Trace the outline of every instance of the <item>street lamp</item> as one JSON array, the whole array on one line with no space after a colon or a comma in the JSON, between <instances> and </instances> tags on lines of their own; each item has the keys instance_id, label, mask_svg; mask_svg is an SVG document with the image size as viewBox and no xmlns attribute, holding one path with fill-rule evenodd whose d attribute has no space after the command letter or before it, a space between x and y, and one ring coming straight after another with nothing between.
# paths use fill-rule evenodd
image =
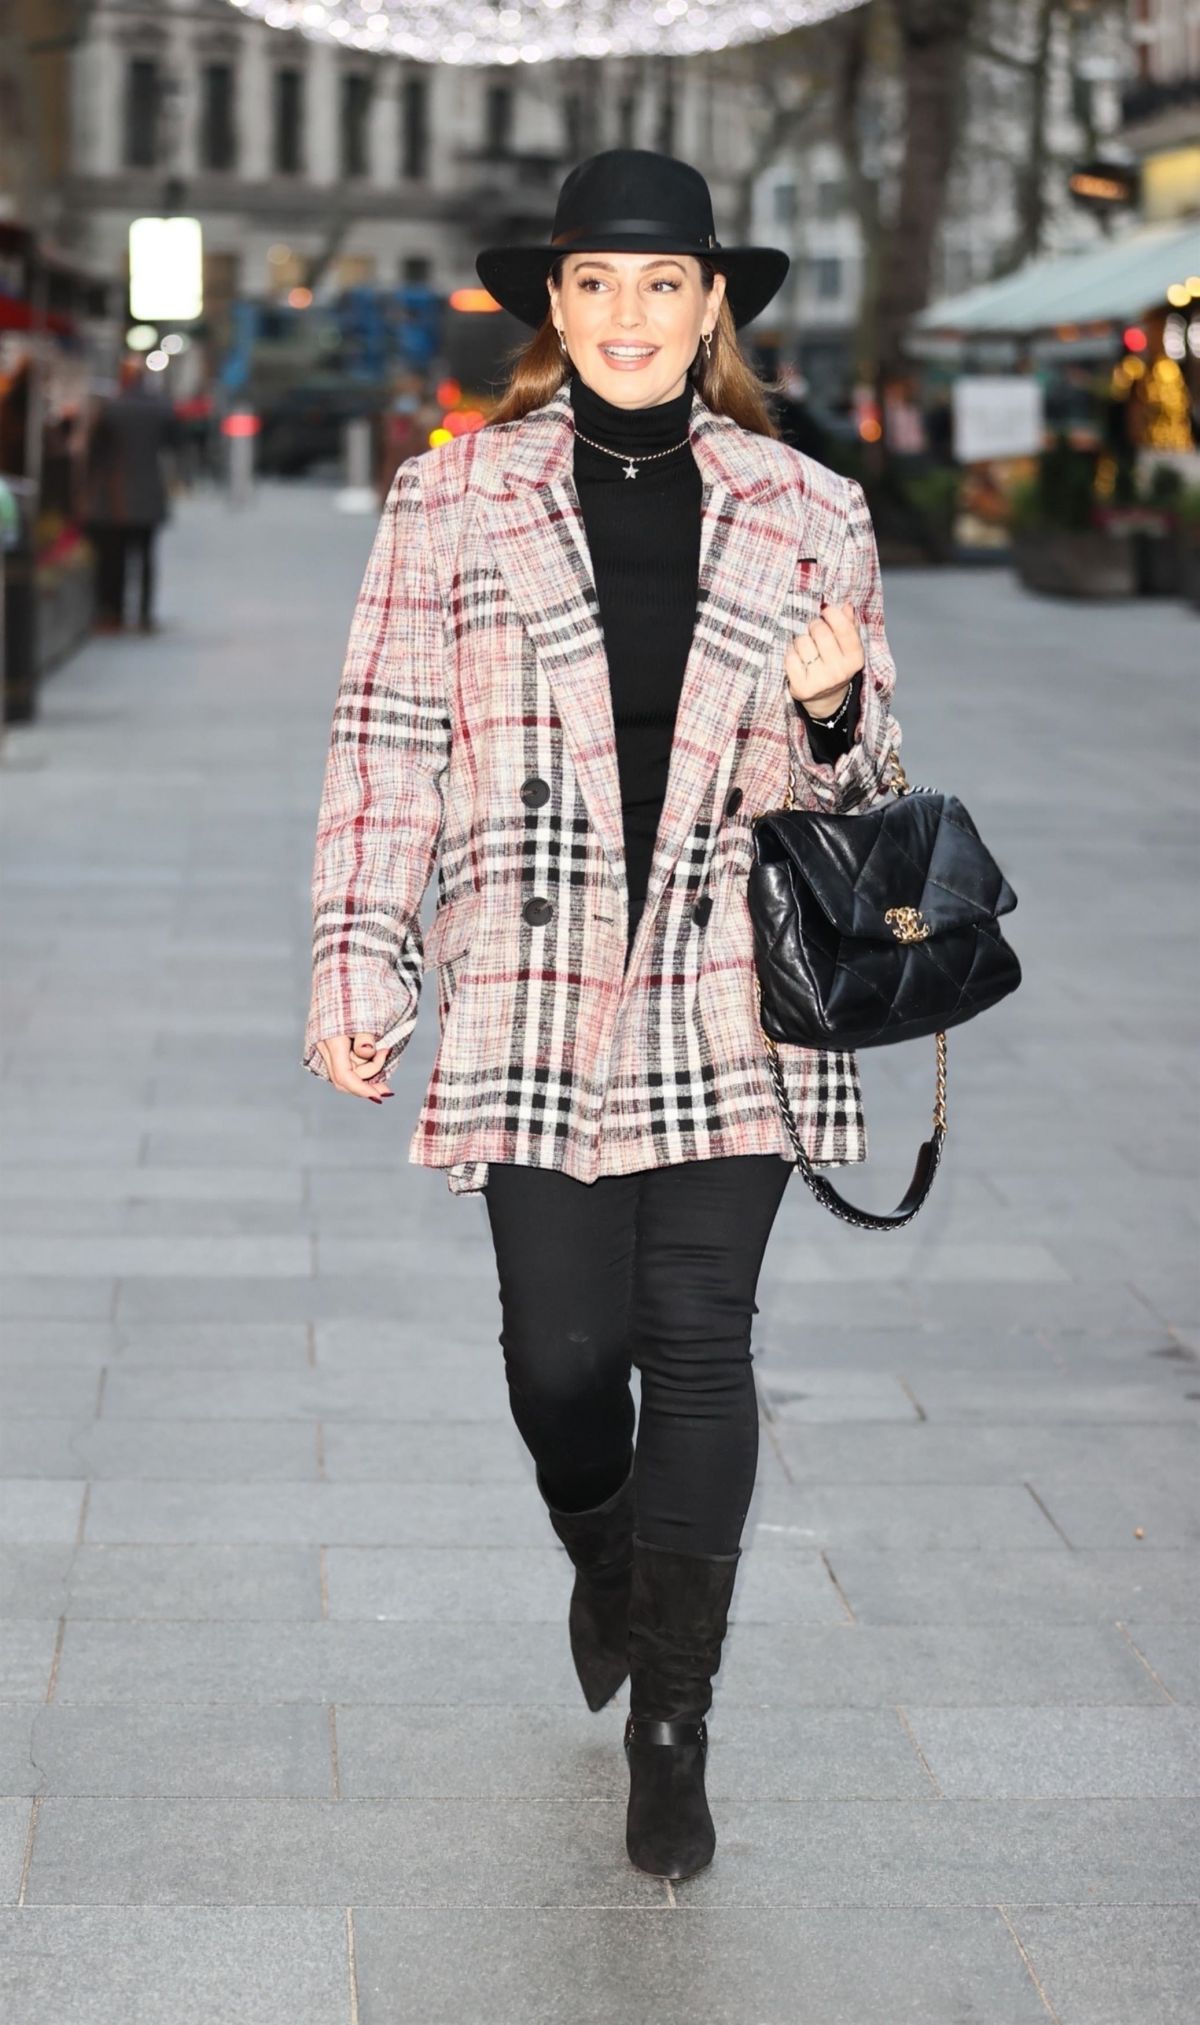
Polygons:
<instances>
[{"instance_id":1,"label":"street lamp","mask_svg":"<svg viewBox=\"0 0 1200 2025\"><path fill-rule=\"evenodd\" d=\"M231 0L242 12L262 18L272 27L297 30L306 36L351 48L423 61L476 65L530 63L567 59L696 54L767 39L857 8L864 0L583 0L499 0L499 4L472 4L472 0Z\"/></svg>"}]
</instances>

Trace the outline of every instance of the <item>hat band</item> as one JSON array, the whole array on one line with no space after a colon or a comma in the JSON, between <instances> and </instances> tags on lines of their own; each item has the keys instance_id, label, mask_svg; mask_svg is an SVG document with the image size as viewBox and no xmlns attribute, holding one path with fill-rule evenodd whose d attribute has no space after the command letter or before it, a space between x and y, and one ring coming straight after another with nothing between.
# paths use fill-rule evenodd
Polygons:
<instances>
[{"instance_id":1,"label":"hat band","mask_svg":"<svg viewBox=\"0 0 1200 2025\"><path fill-rule=\"evenodd\" d=\"M664 238L677 243L686 237L672 221L648 219L604 219L591 225L572 228L553 235L550 244L555 247L576 244L591 245L597 237L603 237L636 234ZM700 237L695 241L698 252L718 249L718 243L713 233L709 233L706 238Z\"/></svg>"}]
</instances>

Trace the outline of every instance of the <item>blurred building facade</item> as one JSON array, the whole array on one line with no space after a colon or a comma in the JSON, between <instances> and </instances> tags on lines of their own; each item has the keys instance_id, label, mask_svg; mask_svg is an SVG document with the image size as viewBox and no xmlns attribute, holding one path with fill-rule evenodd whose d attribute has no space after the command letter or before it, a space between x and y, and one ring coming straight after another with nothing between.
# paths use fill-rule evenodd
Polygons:
<instances>
[{"instance_id":1,"label":"blurred building facade","mask_svg":"<svg viewBox=\"0 0 1200 2025\"><path fill-rule=\"evenodd\" d=\"M70 161L61 185L61 221L109 271L121 272L129 218L169 206L201 217L207 250L209 299L275 293L308 279L332 284L426 282L442 291L474 281L474 254L484 242L545 232L561 175L572 160L606 144L657 147L705 162L720 206L727 145L736 152L738 121L726 89L718 109L714 75L703 63L516 67L492 71L412 64L339 49L245 19L223 0L90 0L73 53Z\"/></svg>"},{"instance_id":2,"label":"blurred building facade","mask_svg":"<svg viewBox=\"0 0 1200 2025\"><path fill-rule=\"evenodd\" d=\"M1131 43L1134 74L1124 90L1122 141L1140 167L1142 215L1153 222L1200 214L1200 0L1132 0Z\"/></svg>"},{"instance_id":3,"label":"blurred building facade","mask_svg":"<svg viewBox=\"0 0 1200 2025\"><path fill-rule=\"evenodd\" d=\"M771 125L760 69L727 56L478 69L402 63L275 31L220 0L10 0L27 115L18 139L17 215L29 215L34 191L44 227L102 274L123 275L129 221L140 214L182 209L201 218L206 250L205 301L214 317L237 296L283 300L292 288L421 282L441 292L472 282L480 244L545 233L565 167L598 147L632 143L692 158L710 177L721 232L787 246L794 265L766 322L785 352L802 333L806 364L830 385L844 370L869 263L832 105L792 127L764 154L760 137ZM1047 199L1040 251L1085 245L1106 223L1071 202L1066 167L1085 148L1127 136L1147 182L1146 216L1179 214L1192 178L1200 180L1194 95L1200 68L1198 0L1082 0L1056 13L1043 64L1037 33L1046 0L999 0L983 20L996 60L972 59L964 101L963 138L938 242L934 294L958 292L1012 265L1017 175L1027 143L1031 78L1039 71ZM897 167L903 127L896 85L884 75L864 108L863 163L882 186Z\"/></svg>"}]
</instances>

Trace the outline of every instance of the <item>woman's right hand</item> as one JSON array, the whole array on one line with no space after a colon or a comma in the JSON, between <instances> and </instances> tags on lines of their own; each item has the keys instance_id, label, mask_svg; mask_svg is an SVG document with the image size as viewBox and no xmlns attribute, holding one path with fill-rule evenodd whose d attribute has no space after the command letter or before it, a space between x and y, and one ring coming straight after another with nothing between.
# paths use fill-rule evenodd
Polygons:
<instances>
[{"instance_id":1,"label":"woman's right hand","mask_svg":"<svg viewBox=\"0 0 1200 2025\"><path fill-rule=\"evenodd\" d=\"M375 1036L367 1034L335 1036L319 1039L316 1044L325 1063L331 1083L342 1092L378 1103L395 1094L384 1086L374 1090L368 1086L369 1079L378 1075L383 1065L383 1055L376 1059L377 1042Z\"/></svg>"}]
</instances>

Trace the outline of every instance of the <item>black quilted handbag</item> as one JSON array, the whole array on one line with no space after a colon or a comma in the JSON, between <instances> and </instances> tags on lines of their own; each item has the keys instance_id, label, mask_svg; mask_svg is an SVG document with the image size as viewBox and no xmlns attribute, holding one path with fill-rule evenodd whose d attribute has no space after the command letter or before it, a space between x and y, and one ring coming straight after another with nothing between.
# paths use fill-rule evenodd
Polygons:
<instances>
[{"instance_id":1,"label":"black quilted handbag","mask_svg":"<svg viewBox=\"0 0 1200 2025\"><path fill-rule=\"evenodd\" d=\"M897 755L892 754L888 782L895 796L855 813L796 810L791 779L786 806L753 818L755 856L749 872L748 898L753 925L759 1016L777 1101L804 1181L830 1212L862 1229L893 1230L911 1222L925 1200L941 1157L946 1131L946 1029L971 1019L1016 989L1022 978L1019 961L1001 933L998 917L1014 909L1016 897L959 800L928 788L910 787ZM932 1137L922 1145L909 1189L895 1212L880 1215L854 1207L814 1170L802 1145L784 1087L777 1043L822 1050L851 1051L931 1035L936 1036L937 1072Z\"/></svg>"}]
</instances>

